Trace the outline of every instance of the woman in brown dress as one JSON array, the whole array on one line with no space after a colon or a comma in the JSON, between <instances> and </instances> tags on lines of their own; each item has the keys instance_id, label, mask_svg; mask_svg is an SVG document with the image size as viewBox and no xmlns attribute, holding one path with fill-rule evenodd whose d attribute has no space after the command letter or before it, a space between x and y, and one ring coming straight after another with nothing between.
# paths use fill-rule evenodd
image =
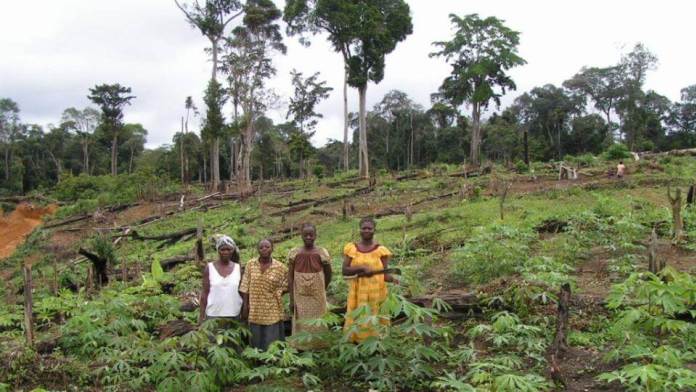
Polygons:
<instances>
[{"instance_id":1,"label":"woman in brown dress","mask_svg":"<svg viewBox=\"0 0 696 392\"><path fill-rule=\"evenodd\" d=\"M329 252L324 248L315 246L316 235L316 227L312 224L303 224L301 233L304 246L293 249L289 252L288 258L290 305L293 314L292 321L292 331L293 335L300 332L318 333L323 332L323 328L308 325L302 321L323 317L326 311L326 289L331 281L332 273Z\"/></svg>"}]
</instances>

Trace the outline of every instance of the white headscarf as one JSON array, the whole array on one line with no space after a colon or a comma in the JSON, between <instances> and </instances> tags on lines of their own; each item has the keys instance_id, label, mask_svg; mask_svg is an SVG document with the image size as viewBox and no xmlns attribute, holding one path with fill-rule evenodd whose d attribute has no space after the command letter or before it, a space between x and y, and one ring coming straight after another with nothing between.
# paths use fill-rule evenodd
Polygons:
<instances>
[{"instance_id":1,"label":"white headscarf","mask_svg":"<svg viewBox=\"0 0 696 392\"><path fill-rule=\"evenodd\" d=\"M217 238L215 246L217 251L219 251L221 247L225 246L229 246L234 250L238 250L236 244L232 238L226 235L223 235Z\"/></svg>"}]
</instances>

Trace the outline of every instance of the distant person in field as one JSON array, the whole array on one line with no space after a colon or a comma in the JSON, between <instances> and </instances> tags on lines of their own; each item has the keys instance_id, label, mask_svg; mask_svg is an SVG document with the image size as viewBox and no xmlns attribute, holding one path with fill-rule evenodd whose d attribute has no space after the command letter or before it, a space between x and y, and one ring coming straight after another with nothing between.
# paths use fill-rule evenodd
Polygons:
<instances>
[{"instance_id":1,"label":"distant person in field","mask_svg":"<svg viewBox=\"0 0 696 392\"><path fill-rule=\"evenodd\" d=\"M273 245L270 240L264 239L258 243L258 250L259 256L248 261L246 265L240 289L244 301L242 313L242 318L248 321L251 334L251 346L265 351L272 342L285 339L284 327L284 309L282 299L283 293L287 291L288 283L287 279L288 271L286 266L272 257Z\"/></svg>"},{"instance_id":2,"label":"distant person in field","mask_svg":"<svg viewBox=\"0 0 696 392\"><path fill-rule=\"evenodd\" d=\"M377 331L367 325L361 325L355 331L353 318L350 313L362 306L368 306L372 315L378 315L381 304L385 301L388 291L386 282L399 283L396 278L388 274L374 274L373 272L386 269L392 254L389 249L374 241L376 222L370 218L363 218L360 222L360 241L355 243L351 242L345 245L343 252L344 258L342 271L344 276L358 275L358 277L350 280L344 329L349 334L349 339L354 342L360 342L371 336L377 336ZM383 325L389 325L390 321L388 316L381 316L379 322Z\"/></svg>"},{"instance_id":3,"label":"distant person in field","mask_svg":"<svg viewBox=\"0 0 696 392\"><path fill-rule=\"evenodd\" d=\"M619 178L623 178L625 174L626 168L623 162L621 160L617 166L617 177Z\"/></svg>"},{"instance_id":4,"label":"distant person in field","mask_svg":"<svg viewBox=\"0 0 696 392\"><path fill-rule=\"evenodd\" d=\"M200 299L200 305L199 324L209 318L239 319L243 302L239 289L241 278L241 268L239 264L240 257L238 248L232 238L223 235L217 238L215 245L218 253L218 260L207 264L203 272L203 287Z\"/></svg>"},{"instance_id":5,"label":"distant person in field","mask_svg":"<svg viewBox=\"0 0 696 392\"><path fill-rule=\"evenodd\" d=\"M321 318L327 311L326 290L331 280L332 272L330 255L326 249L315 245L317 234L316 227L312 224L307 223L302 226L301 235L304 245L291 250L288 255L288 266L289 272L288 279L289 285L290 307L292 314L292 334L294 335L300 332L319 333L326 331L326 328L307 325L302 321ZM305 345L309 348L317 344L311 342ZM299 347L305 344L295 344Z\"/></svg>"}]
</instances>

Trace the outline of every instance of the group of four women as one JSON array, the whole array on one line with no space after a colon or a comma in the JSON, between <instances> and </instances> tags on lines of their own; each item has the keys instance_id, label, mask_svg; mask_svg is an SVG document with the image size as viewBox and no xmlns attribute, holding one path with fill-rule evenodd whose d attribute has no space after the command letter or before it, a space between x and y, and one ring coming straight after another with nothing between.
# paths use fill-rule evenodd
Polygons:
<instances>
[{"instance_id":1,"label":"group of four women","mask_svg":"<svg viewBox=\"0 0 696 392\"><path fill-rule=\"evenodd\" d=\"M326 289L331 281L332 272L330 255L326 249L315 245L317 234L315 226L311 224L304 224L301 231L303 246L291 250L288 255L287 265L273 258L273 244L269 239L258 242L258 256L248 261L242 274L238 247L229 236L221 236L216 242L219 260L207 264L203 273L203 287L200 300L200 322L212 318L236 319L248 322L251 338L250 345L265 351L271 343L285 338L283 295L288 291L292 316L292 332L320 333L323 329L304 322L322 317L327 310ZM376 243L374 239L376 225L374 220L366 217L360 221L360 241L344 245L342 274L349 280L346 316L344 327L350 334L349 339L355 343L377 333L372 327L353 328L352 311L362 306L367 306L374 316L378 314L380 305L387 297L386 282L399 283L397 278L382 272L387 269L391 253L387 248ZM390 320L383 318L381 322L386 325Z\"/></svg>"}]
</instances>

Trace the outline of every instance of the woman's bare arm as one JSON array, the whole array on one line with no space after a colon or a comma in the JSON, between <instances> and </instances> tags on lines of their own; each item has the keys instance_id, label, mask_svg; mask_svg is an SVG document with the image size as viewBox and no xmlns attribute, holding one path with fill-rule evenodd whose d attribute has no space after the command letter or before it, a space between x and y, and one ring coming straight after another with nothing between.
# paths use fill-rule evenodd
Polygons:
<instances>
[{"instance_id":1,"label":"woman's bare arm","mask_svg":"<svg viewBox=\"0 0 696 392\"><path fill-rule=\"evenodd\" d=\"M390 274L389 274L384 273L384 278L385 282L387 282L398 283L398 279L397 279ZM391 256L384 256L380 258L384 269L386 270L388 267L389 262L391 258Z\"/></svg>"},{"instance_id":2,"label":"woman's bare arm","mask_svg":"<svg viewBox=\"0 0 696 392\"><path fill-rule=\"evenodd\" d=\"M210 290L210 286L209 271L208 265L207 264L203 271L202 282L202 289L201 294L199 300L199 323L202 323L205 319L206 315L207 301Z\"/></svg>"},{"instance_id":3,"label":"woman's bare arm","mask_svg":"<svg viewBox=\"0 0 696 392\"><path fill-rule=\"evenodd\" d=\"M342 272L344 276L347 276L359 274L365 274L369 272L368 268L364 266L354 266L356 267L351 266L352 258L348 256L344 255L344 258L342 268Z\"/></svg>"}]
</instances>

